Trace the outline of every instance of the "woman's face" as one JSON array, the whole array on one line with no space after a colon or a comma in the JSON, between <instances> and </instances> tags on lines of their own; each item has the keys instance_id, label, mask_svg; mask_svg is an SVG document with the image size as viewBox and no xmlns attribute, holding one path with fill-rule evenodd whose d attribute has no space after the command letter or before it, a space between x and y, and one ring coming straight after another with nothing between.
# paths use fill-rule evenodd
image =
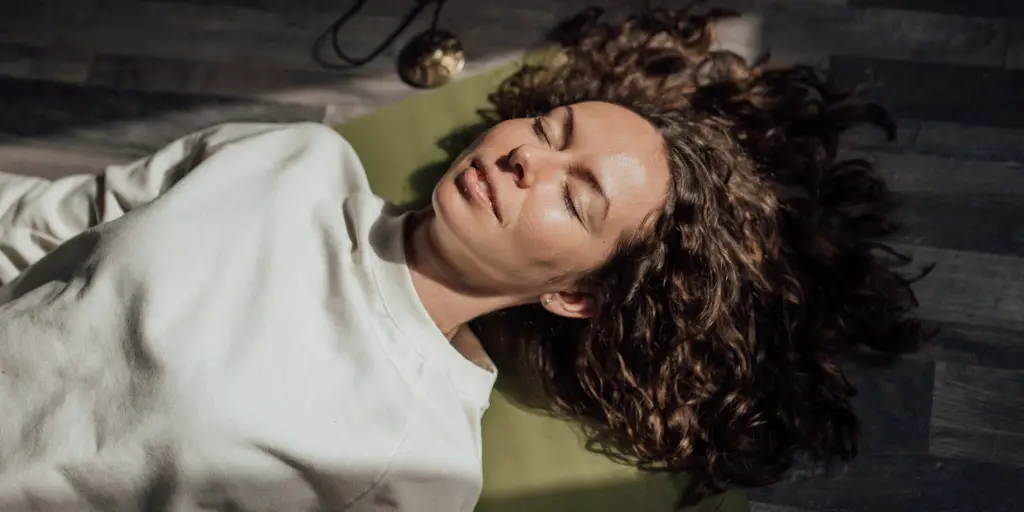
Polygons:
<instances>
[{"instance_id":1,"label":"woman's face","mask_svg":"<svg viewBox=\"0 0 1024 512\"><path fill-rule=\"evenodd\" d=\"M600 266L610 257L618 242L639 228L649 214L659 209L667 196L669 173L662 137L652 125L628 109L608 103L588 102L556 109L537 119L509 119L492 128L461 154L435 188L432 200L435 213L432 237L439 253L458 269L466 287L483 294L501 294L529 300L545 293L572 291L566 276L575 276Z\"/></svg>"}]
</instances>

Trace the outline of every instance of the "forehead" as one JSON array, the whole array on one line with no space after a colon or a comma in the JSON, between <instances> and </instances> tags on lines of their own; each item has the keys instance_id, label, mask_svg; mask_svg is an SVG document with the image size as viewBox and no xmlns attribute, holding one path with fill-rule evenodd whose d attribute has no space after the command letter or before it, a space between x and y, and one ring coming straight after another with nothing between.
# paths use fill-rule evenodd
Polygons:
<instances>
[{"instance_id":1,"label":"forehead","mask_svg":"<svg viewBox=\"0 0 1024 512\"><path fill-rule=\"evenodd\" d=\"M573 151L581 153L601 179L606 182L616 195L630 193L643 195L654 193L653 188L659 188L667 183L669 172L663 139L658 130L645 119L628 109L614 104L598 102L578 103L572 107L574 122Z\"/></svg>"},{"instance_id":2,"label":"forehead","mask_svg":"<svg viewBox=\"0 0 1024 512\"><path fill-rule=\"evenodd\" d=\"M629 156L649 164L663 158L663 140L657 129L641 116L622 106L603 102L584 102L573 105L575 142L581 147L585 146L588 152L598 152L621 157Z\"/></svg>"}]
</instances>

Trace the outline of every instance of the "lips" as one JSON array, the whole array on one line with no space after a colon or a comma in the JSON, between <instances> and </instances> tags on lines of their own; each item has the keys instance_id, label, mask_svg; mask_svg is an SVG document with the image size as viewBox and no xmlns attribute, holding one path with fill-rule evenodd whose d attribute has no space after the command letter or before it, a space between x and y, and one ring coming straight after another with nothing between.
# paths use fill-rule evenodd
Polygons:
<instances>
[{"instance_id":1,"label":"lips","mask_svg":"<svg viewBox=\"0 0 1024 512\"><path fill-rule=\"evenodd\" d=\"M481 164L476 159L471 162L470 169L465 172L464 179L467 192L481 203L489 208L494 216L500 221L501 217L499 211L495 188L489 178L488 174Z\"/></svg>"}]
</instances>

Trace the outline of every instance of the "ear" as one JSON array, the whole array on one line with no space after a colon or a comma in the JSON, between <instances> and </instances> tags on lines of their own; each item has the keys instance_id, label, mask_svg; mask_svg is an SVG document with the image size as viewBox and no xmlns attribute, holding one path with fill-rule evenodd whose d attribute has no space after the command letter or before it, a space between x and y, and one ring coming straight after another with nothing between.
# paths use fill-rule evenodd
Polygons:
<instances>
[{"instance_id":1,"label":"ear","mask_svg":"<svg viewBox=\"0 0 1024 512\"><path fill-rule=\"evenodd\" d=\"M594 301L592 296L586 293L580 292L558 292L556 293L544 294L540 299L541 305L546 309L554 314L569 318L590 318L594 313Z\"/></svg>"}]
</instances>

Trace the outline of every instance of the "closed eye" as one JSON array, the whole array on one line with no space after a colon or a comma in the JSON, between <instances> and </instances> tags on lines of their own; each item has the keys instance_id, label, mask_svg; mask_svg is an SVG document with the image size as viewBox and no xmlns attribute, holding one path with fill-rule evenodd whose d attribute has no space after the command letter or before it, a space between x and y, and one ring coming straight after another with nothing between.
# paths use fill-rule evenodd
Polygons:
<instances>
[{"instance_id":1,"label":"closed eye","mask_svg":"<svg viewBox=\"0 0 1024 512\"><path fill-rule=\"evenodd\" d=\"M585 226L584 220L575 203L572 195L568 180L565 180L563 187L563 197L566 208L569 212L580 224ZM533 130L539 139L550 147L554 146L546 132L542 116L534 117L532 125ZM591 174L587 172L583 172L585 179L596 182ZM575 173L569 172L570 175ZM571 119L571 111L569 115Z\"/></svg>"},{"instance_id":2,"label":"closed eye","mask_svg":"<svg viewBox=\"0 0 1024 512\"><path fill-rule=\"evenodd\" d=\"M553 145L552 144L544 128L542 117L538 116L539 117L534 118L533 125L533 129L539 139L549 146Z\"/></svg>"},{"instance_id":3,"label":"closed eye","mask_svg":"<svg viewBox=\"0 0 1024 512\"><path fill-rule=\"evenodd\" d=\"M582 217L579 212L576 206L572 196L568 181L566 181L564 185L564 199L567 210L582 224Z\"/></svg>"}]
</instances>

